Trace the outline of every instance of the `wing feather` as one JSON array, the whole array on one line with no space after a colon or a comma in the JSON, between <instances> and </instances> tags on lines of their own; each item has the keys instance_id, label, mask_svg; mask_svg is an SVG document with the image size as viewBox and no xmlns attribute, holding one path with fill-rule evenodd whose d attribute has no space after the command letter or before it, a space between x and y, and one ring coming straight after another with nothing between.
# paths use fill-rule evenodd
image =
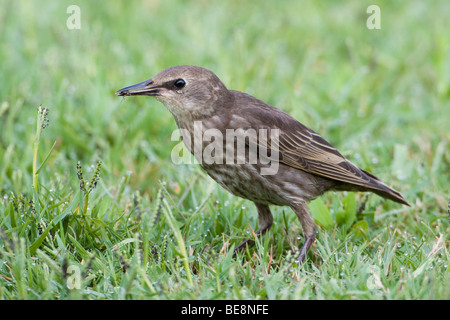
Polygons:
<instances>
[{"instance_id":1,"label":"wing feather","mask_svg":"<svg viewBox=\"0 0 450 320\"><path fill-rule=\"evenodd\" d=\"M380 180L374 176L369 176L339 153L336 149L318 134L287 114L252 97L256 101L251 101L243 108L236 109L236 116L241 124L244 118L246 122L244 130L251 128L257 131L261 129L280 129L280 134L278 144L278 149L280 156L279 161L289 166L331 179L343 182L371 188L376 187L376 182ZM270 140L260 140L265 143L264 147L271 147Z\"/></svg>"},{"instance_id":2,"label":"wing feather","mask_svg":"<svg viewBox=\"0 0 450 320\"><path fill-rule=\"evenodd\" d=\"M382 196L403 204L409 205L400 193L386 185L376 176L359 168L344 157L330 144L318 134L289 115L249 95L231 90L234 94L235 103L232 117L229 123L229 128L255 129L258 133L260 129L279 129L280 135L277 144L281 163L317 175L352 185L360 186L362 190L369 189ZM258 143L264 143L263 148L271 148L271 141L267 139L258 139Z\"/></svg>"}]
</instances>

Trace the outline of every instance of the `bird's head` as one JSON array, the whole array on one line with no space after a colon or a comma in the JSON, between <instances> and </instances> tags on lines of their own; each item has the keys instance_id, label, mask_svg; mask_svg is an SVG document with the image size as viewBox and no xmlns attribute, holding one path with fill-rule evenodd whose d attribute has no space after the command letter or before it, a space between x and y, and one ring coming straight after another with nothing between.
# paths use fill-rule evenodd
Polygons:
<instances>
[{"instance_id":1,"label":"bird's head","mask_svg":"<svg viewBox=\"0 0 450 320\"><path fill-rule=\"evenodd\" d=\"M121 96L144 95L153 96L167 107L176 118L182 117L188 114L195 118L205 116L209 116L215 112L228 100L230 95L226 87L221 81L212 71L196 66L174 66L162 71L150 79L121 89L116 92L116 95Z\"/></svg>"}]
</instances>

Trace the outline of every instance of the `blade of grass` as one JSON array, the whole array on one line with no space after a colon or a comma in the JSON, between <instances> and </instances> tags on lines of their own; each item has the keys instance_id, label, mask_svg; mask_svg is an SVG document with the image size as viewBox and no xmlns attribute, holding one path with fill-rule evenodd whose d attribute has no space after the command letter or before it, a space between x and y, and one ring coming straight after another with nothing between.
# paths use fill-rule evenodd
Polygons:
<instances>
[{"instance_id":1,"label":"blade of grass","mask_svg":"<svg viewBox=\"0 0 450 320\"><path fill-rule=\"evenodd\" d=\"M30 255L33 256L36 252L36 251L40 246L44 240L47 236L53 225L53 221L50 221L49 225L47 227L39 237L30 247Z\"/></svg>"},{"instance_id":2,"label":"blade of grass","mask_svg":"<svg viewBox=\"0 0 450 320\"><path fill-rule=\"evenodd\" d=\"M188 257L186 247L178 225L173 215L169 205L166 199L164 197L163 201L165 205L165 210L163 210L166 216L168 222L175 236L179 246L180 250L180 252L183 258L183 262L185 269L188 281L193 287L193 282L192 277L189 266Z\"/></svg>"},{"instance_id":3,"label":"blade of grass","mask_svg":"<svg viewBox=\"0 0 450 320\"><path fill-rule=\"evenodd\" d=\"M45 157L43 161L37 170L35 174L38 175L40 171L44 166L49 159L52 152L56 144L56 139L49 151Z\"/></svg>"},{"instance_id":4,"label":"blade of grass","mask_svg":"<svg viewBox=\"0 0 450 320\"><path fill-rule=\"evenodd\" d=\"M93 254L88 253L84 248L74 237L69 234L67 236L72 243L80 253L83 259L88 260L91 256ZM97 270L104 270L106 269L106 265L96 257L95 256L93 263Z\"/></svg>"}]
</instances>

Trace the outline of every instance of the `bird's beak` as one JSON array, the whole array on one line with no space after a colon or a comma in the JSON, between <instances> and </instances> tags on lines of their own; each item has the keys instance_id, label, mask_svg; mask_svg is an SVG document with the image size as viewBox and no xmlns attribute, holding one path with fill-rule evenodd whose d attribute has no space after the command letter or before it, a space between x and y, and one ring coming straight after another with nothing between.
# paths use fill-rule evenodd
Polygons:
<instances>
[{"instance_id":1,"label":"bird's beak","mask_svg":"<svg viewBox=\"0 0 450 320\"><path fill-rule=\"evenodd\" d=\"M160 95L161 91L163 87L154 83L152 79L150 79L140 83L129 86L121 89L116 92L115 94L119 96L145 95L155 96Z\"/></svg>"}]
</instances>

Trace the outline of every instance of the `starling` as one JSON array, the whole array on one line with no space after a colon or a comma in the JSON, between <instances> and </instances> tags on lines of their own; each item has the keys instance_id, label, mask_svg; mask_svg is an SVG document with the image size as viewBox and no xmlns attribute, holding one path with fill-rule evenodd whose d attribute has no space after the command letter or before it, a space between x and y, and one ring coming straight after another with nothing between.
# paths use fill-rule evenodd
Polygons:
<instances>
[{"instance_id":1,"label":"starling","mask_svg":"<svg viewBox=\"0 0 450 320\"><path fill-rule=\"evenodd\" d=\"M174 66L162 71L149 80L121 89L115 93L119 96L146 95L154 97L165 105L172 114L178 126L183 142L209 176L231 193L254 202L258 213L258 229L255 234L261 235L270 229L274 219L268 205L289 206L295 212L301 224L305 240L297 258L298 262L303 262L315 239L317 227L307 207L307 203L329 190L346 191L371 191L380 196L402 204L409 205L402 195L382 182L378 177L354 165L318 134L284 112L263 102L248 94L228 89L212 71L196 66ZM252 241L246 239L235 248L235 253Z\"/></svg>"}]
</instances>

